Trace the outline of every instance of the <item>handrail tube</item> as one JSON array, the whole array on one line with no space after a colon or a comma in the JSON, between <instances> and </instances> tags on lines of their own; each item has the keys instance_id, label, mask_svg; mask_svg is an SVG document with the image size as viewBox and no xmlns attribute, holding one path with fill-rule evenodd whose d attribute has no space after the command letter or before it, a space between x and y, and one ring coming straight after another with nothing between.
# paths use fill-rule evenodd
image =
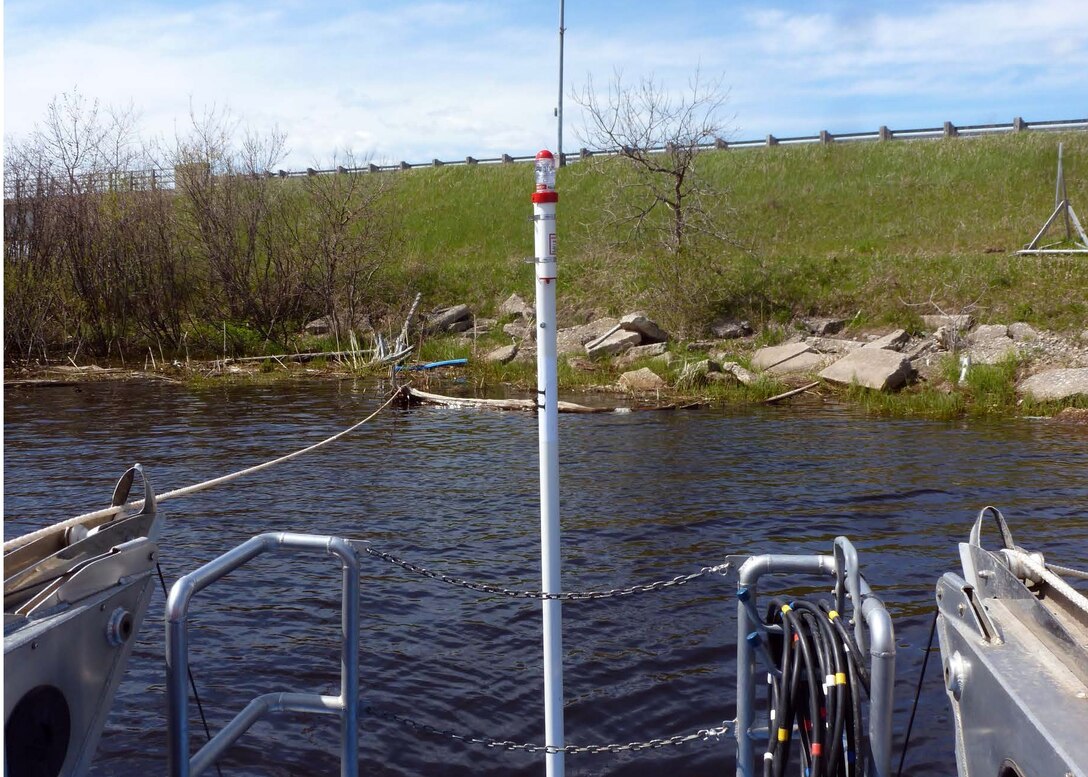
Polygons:
<instances>
[{"instance_id":1,"label":"handrail tube","mask_svg":"<svg viewBox=\"0 0 1088 777\"><path fill-rule=\"evenodd\" d=\"M755 625L749 623L748 606L745 602L737 600L737 717L735 733L738 748L736 761L737 773L743 777L756 777L754 743L749 732L754 721L755 693L753 648L745 638ZM759 580L764 574L781 573L834 574L835 560L833 556L822 555L802 556L778 554L766 554L747 558L738 571L738 588L747 588L754 595Z\"/></svg>"},{"instance_id":2,"label":"handrail tube","mask_svg":"<svg viewBox=\"0 0 1088 777\"><path fill-rule=\"evenodd\" d=\"M836 559L836 608L841 613L844 609L844 593L838 584L840 579L845 586L845 590L850 596L855 639L863 652L867 649L868 639L863 618L859 616L862 599L866 592L862 588L859 562L856 549L847 537L841 535L835 538L833 551Z\"/></svg>"},{"instance_id":3,"label":"handrail tube","mask_svg":"<svg viewBox=\"0 0 1088 777\"><path fill-rule=\"evenodd\" d=\"M258 535L176 581L168 596L165 613L168 723L168 769L172 777L188 777L207 767L264 713L281 709L327 713L338 712L341 717L341 777L354 777L358 774L359 606L359 560L353 546L342 538L281 532ZM187 616L192 597L198 592L263 552L279 548L321 550L339 557L342 565L341 694L339 698L310 694L287 693L267 694L253 701L191 759L189 755L188 690L188 631Z\"/></svg>"},{"instance_id":4,"label":"handrail tube","mask_svg":"<svg viewBox=\"0 0 1088 777\"><path fill-rule=\"evenodd\" d=\"M255 698L190 759L190 777L197 777L214 764L216 760L262 717L271 712L310 712L324 714L340 714L343 705L339 697L307 693L273 692Z\"/></svg>"},{"instance_id":5,"label":"handrail tube","mask_svg":"<svg viewBox=\"0 0 1088 777\"><path fill-rule=\"evenodd\" d=\"M895 678L895 652L894 631L891 618L880 599L868 594L861 602L861 614L869 629L871 669L869 735L872 754L872 766L876 777L891 777L891 753L893 698Z\"/></svg>"}]
</instances>

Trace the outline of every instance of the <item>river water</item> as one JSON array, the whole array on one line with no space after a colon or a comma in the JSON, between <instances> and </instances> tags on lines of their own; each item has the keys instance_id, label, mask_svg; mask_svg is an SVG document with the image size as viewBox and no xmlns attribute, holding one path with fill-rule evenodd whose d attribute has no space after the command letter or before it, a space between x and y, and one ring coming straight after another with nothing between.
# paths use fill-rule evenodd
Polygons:
<instances>
[{"instance_id":1,"label":"river water","mask_svg":"<svg viewBox=\"0 0 1088 777\"><path fill-rule=\"evenodd\" d=\"M859 549L863 570L893 615L897 639L896 759L910 710L932 618L934 584L942 571L959 570L956 543L965 540L974 516L987 503L1002 508L1018 542L1060 563L1083 564L1088 556L1088 438L1083 430L1039 421L941 422L868 418L842 407L814 411L782 408L561 416L561 500L565 591L620 587L686 574L740 552L829 553L834 536L848 534ZM294 530L367 539L375 547L454 576L521 589L539 589L539 530L536 425L534 415L423 407L385 411L356 433L318 452L205 493L168 502L161 563L168 582L263 530ZM271 386L185 388L172 385L114 383L6 392L4 408L4 536L106 505L116 477L139 461L160 493L266 460L323 438L365 416L382 402L382 385L345 381ZM363 558L361 676L365 703L436 728L502 740L543 742L540 605L451 587L414 576L369 556ZM623 599L567 603L563 607L567 738L573 744L621 743L684 734L734 717L734 581L706 576L685 586ZM194 600L192 668L213 732L255 695L276 690L338 692L339 571L326 557L276 555L260 559ZM143 776L166 770L161 594L157 592L100 746L94 774ZM363 722L360 739L363 775L543 775L543 756L467 745L371 717ZM223 775L337 773L336 719L283 716L277 728L261 722L227 755ZM570 775L732 774L735 748L731 737L636 754L567 756ZM936 661L930 664L905 770L916 775L954 774L952 728Z\"/></svg>"}]
</instances>

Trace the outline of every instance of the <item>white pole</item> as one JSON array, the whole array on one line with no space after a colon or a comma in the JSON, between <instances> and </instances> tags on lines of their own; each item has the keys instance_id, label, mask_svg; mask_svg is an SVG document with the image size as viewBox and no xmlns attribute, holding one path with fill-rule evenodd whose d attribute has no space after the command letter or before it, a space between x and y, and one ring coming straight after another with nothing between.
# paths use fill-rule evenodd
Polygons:
<instances>
[{"instance_id":1,"label":"white pole","mask_svg":"<svg viewBox=\"0 0 1088 777\"><path fill-rule=\"evenodd\" d=\"M536 296L539 464L540 480L542 590L547 593L561 592L561 567L558 476L558 422L556 312L556 225L555 158L547 150L539 152L536 159L536 190L533 195L534 219ZM564 728L561 601L545 599L542 603L543 617L543 643L545 744L560 748L564 746ZM562 752L546 754L546 777L564 777L564 756Z\"/></svg>"}]
</instances>

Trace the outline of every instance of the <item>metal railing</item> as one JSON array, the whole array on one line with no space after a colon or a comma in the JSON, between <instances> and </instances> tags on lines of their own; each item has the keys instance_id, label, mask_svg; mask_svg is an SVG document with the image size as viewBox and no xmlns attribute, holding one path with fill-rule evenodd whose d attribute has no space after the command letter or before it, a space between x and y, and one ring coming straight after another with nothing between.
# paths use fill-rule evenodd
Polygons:
<instances>
[{"instance_id":1,"label":"metal railing","mask_svg":"<svg viewBox=\"0 0 1088 777\"><path fill-rule=\"evenodd\" d=\"M698 146L703 149L746 149L793 145L827 144L841 142L858 142L973 137L1028 131L1088 131L1088 118L1029 122L1017 117L1008 123L963 125L946 122L940 127L908 129L893 129L883 126L874 131L843 133L820 132L814 135L780 137L770 134L763 138L732 141L720 138ZM447 166L493 165L532 162L536 155L518 155L502 154L498 156L449 160L433 159L427 162L398 162L347 167L343 166L289 170L263 171L255 176L267 178L300 178L322 175L377 173ZM166 167L152 170L122 171L86 176L79 192L134 191L177 188L177 175L174 169ZM38 180L19 180L5 180L4 200L48 195L57 190L50 182ZM578 152L562 154L564 162L619 155L622 149L592 150L583 147ZM668 146L646 148L649 153L666 153ZM69 194L62 182L60 189Z\"/></svg>"},{"instance_id":2,"label":"metal railing","mask_svg":"<svg viewBox=\"0 0 1088 777\"><path fill-rule=\"evenodd\" d=\"M269 712L286 711L336 714L341 717L341 775L355 777L358 769L359 679L358 675L360 582L357 543L342 538L284 533L260 534L177 581L169 594L166 611L167 678L169 771L172 777L194 777L207 769L256 722ZM341 696L282 692L259 695L192 757L188 721L188 612L193 595L263 552L281 548L325 551L337 555L343 563ZM849 614L859 651L868 654L870 663L869 724L869 751L872 755L866 773L872 777L891 777L891 734L896 646L891 619L860 573L856 550L846 537L836 538L832 555L787 555L729 556L724 564L684 577L683 583L710 571L737 574L737 685L735 735L738 749L736 767L738 777L758 777L763 767L756 759L756 743L766 743L770 731L756 728L756 673L759 662L773 662L758 639L777 627L764 624L757 611L757 586L763 577L774 574L833 577L835 613ZM425 733L443 735L462 742L532 752L618 752L653 748L719 736L729 727L630 744L567 746L559 749L444 731L395 715L373 714L400 722ZM443 576L364 547L367 552L425 577L476 590L479 586ZM606 596L619 596L682 584L678 578L665 583L606 592ZM517 593L518 598L548 598L548 593ZM563 595L571 599L601 598L574 592Z\"/></svg>"},{"instance_id":3,"label":"metal railing","mask_svg":"<svg viewBox=\"0 0 1088 777\"><path fill-rule=\"evenodd\" d=\"M166 607L166 647L168 726L168 770L172 777L195 777L208 768L257 721L269 712L288 711L339 715L341 720L341 777L358 777L359 623L360 589L358 556L351 544L342 538L286 533L267 533L255 537L180 579L171 588ZM340 696L283 692L265 694L254 699L198 752L190 757L188 702L189 697L188 612L194 595L260 554L277 549L321 550L337 556L342 563L341 672Z\"/></svg>"},{"instance_id":4,"label":"metal railing","mask_svg":"<svg viewBox=\"0 0 1088 777\"><path fill-rule=\"evenodd\" d=\"M891 777L891 748L895 669L895 646L892 622L881 601L875 597L860 572L856 550L848 539L841 536L835 539L833 555L768 555L728 557L738 565L737 642L737 715L735 733L738 748L736 764L738 777L755 777L762 773L762 765L756 766L756 742L766 743L771 731L755 729L756 689L755 673L758 661L764 661L753 636L764 628L756 603L758 582L765 576L772 574L800 574L835 577L835 609L842 613L848 599L856 640L861 651L869 653L871 678L869 705L869 742L871 757L869 773L875 777Z\"/></svg>"}]
</instances>

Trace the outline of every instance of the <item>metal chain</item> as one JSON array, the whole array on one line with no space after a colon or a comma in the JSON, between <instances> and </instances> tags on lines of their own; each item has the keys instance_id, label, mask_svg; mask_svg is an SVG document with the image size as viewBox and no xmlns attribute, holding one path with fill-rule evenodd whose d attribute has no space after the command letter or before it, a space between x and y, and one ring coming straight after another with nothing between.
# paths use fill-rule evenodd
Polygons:
<instances>
[{"instance_id":1,"label":"metal chain","mask_svg":"<svg viewBox=\"0 0 1088 777\"><path fill-rule=\"evenodd\" d=\"M361 545L366 553L390 563L410 572L457 587L515 598L550 600L585 600L611 598L645 593L682 585L709 574L726 574L732 567L730 562L715 566L702 568L696 572L650 583L634 585L627 588L590 591L552 593L537 591L518 591L484 583L468 581L442 574L377 550L367 545Z\"/></svg>"},{"instance_id":2,"label":"metal chain","mask_svg":"<svg viewBox=\"0 0 1088 777\"><path fill-rule=\"evenodd\" d=\"M638 742L597 745L569 745L562 747L529 743L520 743L508 740L499 740L484 736L476 737L460 734L451 730L444 730L397 714L367 706L363 711L366 715L397 723L420 733L439 736L474 745L481 745L488 748L551 754L566 753L587 753L591 754L608 753L635 752L685 744L692 741L716 739L729 733L729 726L727 721L716 727L698 730L692 733Z\"/></svg>"}]
</instances>

